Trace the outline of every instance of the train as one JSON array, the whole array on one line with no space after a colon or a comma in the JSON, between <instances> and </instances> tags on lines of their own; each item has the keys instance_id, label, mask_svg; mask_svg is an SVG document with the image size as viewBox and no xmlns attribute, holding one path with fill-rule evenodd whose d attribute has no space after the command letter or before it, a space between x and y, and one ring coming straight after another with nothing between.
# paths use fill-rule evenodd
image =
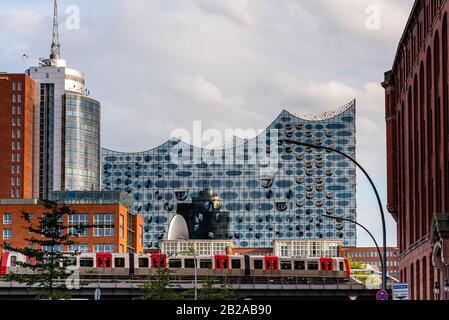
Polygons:
<instances>
[{"instance_id":1,"label":"train","mask_svg":"<svg viewBox=\"0 0 449 320\"><path fill-rule=\"evenodd\" d=\"M277 276L315 278L350 279L350 267L347 258L335 257L303 258L291 257L239 255L184 255L168 256L162 253L154 254L146 254L128 253L124 254L114 253L83 253L75 256L68 256L60 262L60 267L69 267L78 271L82 275L89 275L93 274L107 276L149 276L157 274L157 269L171 269L176 276L193 276L196 272L197 276L215 276L256 277ZM22 254L11 252L5 252L1 255L0 268L0 275L30 272L28 268L19 267L17 262L36 265L36 259L30 259Z\"/></svg>"}]
</instances>

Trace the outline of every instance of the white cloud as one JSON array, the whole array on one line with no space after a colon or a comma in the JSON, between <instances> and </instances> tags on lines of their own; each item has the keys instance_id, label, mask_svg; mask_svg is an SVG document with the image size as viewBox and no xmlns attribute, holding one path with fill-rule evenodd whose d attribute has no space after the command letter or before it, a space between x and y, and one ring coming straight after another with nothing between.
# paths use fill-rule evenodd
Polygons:
<instances>
[{"instance_id":1,"label":"white cloud","mask_svg":"<svg viewBox=\"0 0 449 320\"><path fill-rule=\"evenodd\" d=\"M16 35L26 36L27 34L34 33L36 27L42 23L44 19L44 15L40 14L32 9L12 9L0 13L0 27L3 31L8 33L12 33Z\"/></svg>"},{"instance_id":2,"label":"white cloud","mask_svg":"<svg viewBox=\"0 0 449 320\"><path fill-rule=\"evenodd\" d=\"M248 26L254 25L256 21L255 17L252 15L250 5L250 0L195 0L201 10L206 13L220 15L224 16L232 21Z\"/></svg>"},{"instance_id":3,"label":"white cloud","mask_svg":"<svg viewBox=\"0 0 449 320\"><path fill-rule=\"evenodd\" d=\"M212 83L208 81L201 75L192 76L190 75L180 75L174 77L173 85L176 92L181 98L191 98L195 103L199 102L202 103L221 104L224 100L223 95L219 89Z\"/></svg>"}]
</instances>

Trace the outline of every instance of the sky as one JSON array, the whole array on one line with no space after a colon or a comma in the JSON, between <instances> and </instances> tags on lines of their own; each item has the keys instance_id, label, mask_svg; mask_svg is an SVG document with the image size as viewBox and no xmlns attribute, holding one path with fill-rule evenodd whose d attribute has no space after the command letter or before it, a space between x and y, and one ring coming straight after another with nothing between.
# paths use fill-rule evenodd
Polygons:
<instances>
[{"instance_id":1,"label":"sky","mask_svg":"<svg viewBox=\"0 0 449 320\"><path fill-rule=\"evenodd\" d=\"M116 151L142 151L151 149L164 142L179 128L191 131L194 121L201 121L203 130L213 128L223 131L227 129L264 129L284 110L303 113L318 113L335 109L357 98L357 159L372 176L386 206L386 177L384 93L381 83L385 72L391 68L398 44L413 4L412 0L133 0L60 0L60 33L62 58L68 60L70 66L85 72L91 96L102 102L102 146ZM35 63L22 57L25 52L35 58L48 57L51 40L52 0L0 0L0 71L22 72ZM382 238L381 219L373 192L363 175L358 172L358 221L370 229L380 243ZM388 245L396 246L396 224L386 210L387 216ZM373 246L372 242L364 230L358 230L358 246Z\"/></svg>"}]
</instances>

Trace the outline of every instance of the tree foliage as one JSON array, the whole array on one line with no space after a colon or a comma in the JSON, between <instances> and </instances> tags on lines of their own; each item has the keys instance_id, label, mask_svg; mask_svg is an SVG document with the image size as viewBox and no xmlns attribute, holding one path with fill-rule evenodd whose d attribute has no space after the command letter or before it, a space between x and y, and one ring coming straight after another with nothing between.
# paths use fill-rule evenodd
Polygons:
<instances>
[{"instance_id":1,"label":"tree foliage","mask_svg":"<svg viewBox=\"0 0 449 320\"><path fill-rule=\"evenodd\" d=\"M64 205L59 205L55 202L47 201L42 201L45 211L43 214L36 217L32 214L25 212L22 213L22 217L28 225L26 229L30 235L25 241L29 244L27 248L12 247L11 245L4 243L2 248L6 251L18 253L27 257L26 261L16 261L16 267L21 269L21 273L15 273L11 272L5 276L5 280L26 284L31 291L37 290L36 298L53 300L64 299L69 299L70 295L67 293L65 281L75 273L67 267L68 263L70 259L80 254L79 252L63 253L63 247L72 245L77 243L73 239L76 235L92 225L66 226L64 222L69 215L78 213L69 207ZM75 228L76 234L70 234L69 228Z\"/></svg>"}]
</instances>

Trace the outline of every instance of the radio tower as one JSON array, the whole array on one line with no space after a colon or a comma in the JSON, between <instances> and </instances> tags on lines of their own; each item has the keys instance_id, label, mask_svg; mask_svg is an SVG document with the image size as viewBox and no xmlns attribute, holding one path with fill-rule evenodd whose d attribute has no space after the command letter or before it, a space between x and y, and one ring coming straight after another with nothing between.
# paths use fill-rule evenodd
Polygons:
<instances>
[{"instance_id":1,"label":"radio tower","mask_svg":"<svg viewBox=\"0 0 449 320\"><path fill-rule=\"evenodd\" d=\"M57 0L54 0L54 7L53 28L53 36L51 48L51 52L50 59L59 59L60 57L60 44L59 37L58 16L58 7Z\"/></svg>"}]
</instances>

